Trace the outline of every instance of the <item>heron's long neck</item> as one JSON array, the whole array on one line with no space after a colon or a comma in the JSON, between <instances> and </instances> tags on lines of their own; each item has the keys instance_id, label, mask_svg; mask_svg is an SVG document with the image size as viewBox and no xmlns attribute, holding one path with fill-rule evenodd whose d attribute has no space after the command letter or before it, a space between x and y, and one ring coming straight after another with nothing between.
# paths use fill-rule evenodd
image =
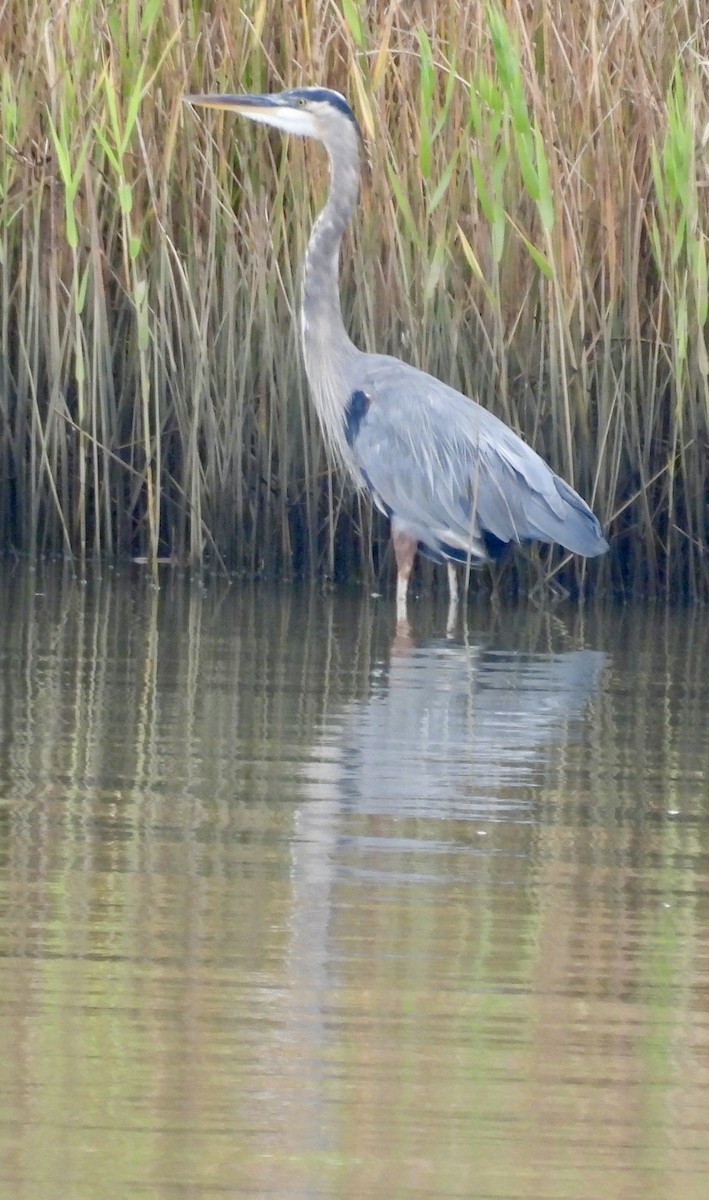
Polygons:
<instances>
[{"instance_id":1,"label":"heron's long neck","mask_svg":"<svg viewBox=\"0 0 709 1200\"><path fill-rule=\"evenodd\" d=\"M301 332L305 364L315 406L327 439L334 451L344 458L348 457L344 434L344 414L350 391L346 383L347 365L358 352L347 334L342 318L339 289L339 252L342 238L355 206L360 176L358 137L353 126L337 144L327 146L330 159L330 189L328 199L313 228L306 252L302 287Z\"/></svg>"}]
</instances>

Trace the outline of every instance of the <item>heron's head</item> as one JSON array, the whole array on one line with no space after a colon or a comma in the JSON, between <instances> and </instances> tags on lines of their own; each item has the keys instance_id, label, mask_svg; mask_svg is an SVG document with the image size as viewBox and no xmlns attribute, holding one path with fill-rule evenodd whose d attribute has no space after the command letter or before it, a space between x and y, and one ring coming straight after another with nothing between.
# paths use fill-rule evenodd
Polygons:
<instances>
[{"instance_id":1,"label":"heron's head","mask_svg":"<svg viewBox=\"0 0 709 1200\"><path fill-rule=\"evenodd\" d=\"M287 132L315 138L327 144L342 134L343 130L352 128L359 135L359 128L351 109L342 95L335 91L318 87L293 88L276 94L254 95L206 94L184 96L185 101L191 104L232 111L257 122L267 124Z\"/></svg>"}]
</instances>

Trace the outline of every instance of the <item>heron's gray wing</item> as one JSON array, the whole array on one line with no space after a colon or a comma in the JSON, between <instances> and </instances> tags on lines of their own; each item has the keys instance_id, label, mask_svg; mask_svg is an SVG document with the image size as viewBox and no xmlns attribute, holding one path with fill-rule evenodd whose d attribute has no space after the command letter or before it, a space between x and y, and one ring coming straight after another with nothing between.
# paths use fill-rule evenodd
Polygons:
<instances>
[{"instance_id":1,"label":"heron's gray wing","mask_svg":"<svg viewBox=\"0 0 709 1200\"><path fill-rule=\"evenodd\" d=\"M434 548L443 546L485 557L484 534L491 534L502 543L532 539L557 542L583 555L597 554L606 548L597 520L584 501L547 466L539 456L493 414L436 379L395 359L370 355L358 380L358 417L349 432L353 457L380 506L421 542Z\"/></svg>"}]
</instances>

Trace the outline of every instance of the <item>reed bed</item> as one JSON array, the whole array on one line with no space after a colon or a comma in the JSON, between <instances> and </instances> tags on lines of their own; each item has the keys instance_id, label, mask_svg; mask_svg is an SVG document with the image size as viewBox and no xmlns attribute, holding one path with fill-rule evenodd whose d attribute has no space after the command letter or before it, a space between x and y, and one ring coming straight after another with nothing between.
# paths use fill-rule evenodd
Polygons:
<instances>
[{"instance_id":1,"label":"reed bed","mask_svg":"<svg viewBox=\"0 0 709 1200\"><path fill-rule=\"evenodd\" d=\"M709 24L700 1L564 4L560 0L399 3L317 0L292 6L226 2L4 0L0 30L0 539L4 548L33 556L62 553L74 559L133 557L256 574L320 573L372 577L383 569L384 530L326 459L304 380L297 337L298 270L312 219L327 185L327 169L320 149L212 112L198 117L181 103L182 93L206 90L259 91L315 81L347 93L363 126L371 167L358 220L343 252L343 302L354 339L364 347L397 353L467 391L508 421L590 500L610 532L612 552L598 563L566 565L565 583L605 591L707 599L709 364L707 352L707 231L709 227ZM526 585L529 559L514 554L497 583L509 591Z\"/></svg>"}]
</instances>

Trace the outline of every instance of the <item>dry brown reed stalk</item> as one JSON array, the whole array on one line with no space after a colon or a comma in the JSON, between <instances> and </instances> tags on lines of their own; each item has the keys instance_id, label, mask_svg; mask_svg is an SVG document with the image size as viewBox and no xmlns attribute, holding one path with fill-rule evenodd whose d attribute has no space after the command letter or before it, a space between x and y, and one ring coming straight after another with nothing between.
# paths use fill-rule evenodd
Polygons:
<instances>
[{"instance_id":1,"label":"dry brown reed stalk","mask_svg":"<svg viewBox=\"0 0 709 1200\"><path fill-rule=\"evenodd\" d=\"M313 81L348 94L363 125L372 167L358 222L343 252L343 301L354 338L364 347L396 352L477 397L525 435L591 501L610 529L612 553L591 567L595 590L707 598L708 419L707 297L709 28L699 2L569 5L556 0L483 6L470 0L405 3L312 0L285 23L280 6L262 3L79 5L7 0L1 30L0 216L0 530L4 547L35 555L166 558L189 566L223 565L249 574L307 572L371 576L378 568L382 529L328 465L305 390L295 322L299 264L328 173L318 149L219 117L200 123L180 103L184 91L269 90ZM528 586L530 565L517 555L502 576L510 592ZM577 561L563 568L567 585L583 588L589 568Z\"/></svg>"}]
</instances>

